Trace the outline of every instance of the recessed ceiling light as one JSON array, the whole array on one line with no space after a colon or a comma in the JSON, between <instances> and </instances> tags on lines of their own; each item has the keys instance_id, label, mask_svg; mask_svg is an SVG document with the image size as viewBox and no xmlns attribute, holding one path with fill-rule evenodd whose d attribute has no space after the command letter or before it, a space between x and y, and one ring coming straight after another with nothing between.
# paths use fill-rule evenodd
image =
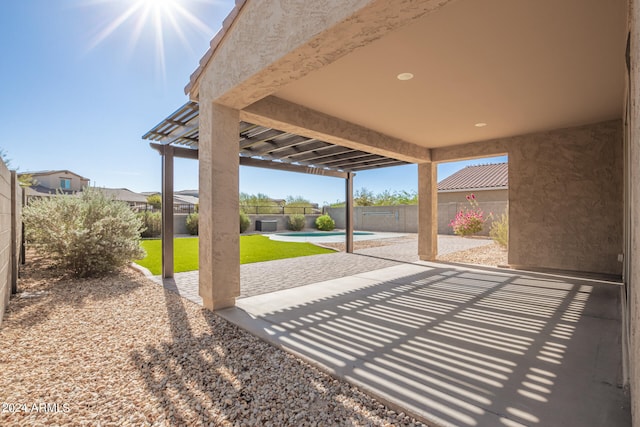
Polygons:
<instances>
[{"instance_id":1,"label":"recessed ceiling light","mask_svg":"<svg viewBox=\"0 0 640 427\"><path fill-rule=\"evenodd\" d=\"M401 73L397 75L397 79L403 81L410 80L415 76L411 73L405 72L407 73Z\"/></svg>"},{"instance_id":2,"label":"recessed ceiling light","mask_svg":"<svg viewBox=\"0 0 640 427\"><path fill-rule=\"evenodd\" d=\"M480 128L487 126L487 123L481 122L479 122L474 125L474 126Z\"/></svg>"}]
</instances>

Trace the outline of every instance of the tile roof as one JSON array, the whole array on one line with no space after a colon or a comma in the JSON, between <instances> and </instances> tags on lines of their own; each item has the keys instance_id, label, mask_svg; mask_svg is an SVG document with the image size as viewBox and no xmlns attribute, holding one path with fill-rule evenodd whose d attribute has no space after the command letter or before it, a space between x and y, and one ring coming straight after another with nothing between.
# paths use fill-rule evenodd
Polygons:
<instances>
[{"instance_id":1,"label":"tile roof","mask_svg":"<svg viewBox=\"0 0 640 427\"><path fill-rule=\"evenodd\" d=\"M508 163L502 163L468 166L461 170L444 179L438 183L438 191L484 190L493 189L504 189L508 188Z\"/></svg>"}]
</instances>

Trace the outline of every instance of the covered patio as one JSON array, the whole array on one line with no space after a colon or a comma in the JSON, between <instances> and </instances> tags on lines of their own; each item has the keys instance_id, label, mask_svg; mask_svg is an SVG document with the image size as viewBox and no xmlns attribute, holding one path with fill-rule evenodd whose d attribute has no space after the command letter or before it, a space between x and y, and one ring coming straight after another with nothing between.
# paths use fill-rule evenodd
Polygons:
<instances>
[{"instance_id":1,"label":"covered patio","mask_svg":"<svg viewBox=\"0 0 640 427\"><path fill-rule=\"evenodd\" d=\"M265 323L262 329L302 356L323 359L326 366L385 399L381 384L408 399L407 406L431 422L447 425L537 425L582 423L587 418L554 405L563 397L584 410L598 426L625 422L613 416L616 398L604 412L613 418L600 419L586 404L600 400L600 395L589 395L586 389L604 390L591 381L610 384L609 394L618 396L614 366L621 366L620 386L630 388L634 425L639 425L639 292L640 109L639 72L640 8L637 1L562 1L514 2L506 0L393 0L288 2L239 0L185 89L190 98L199 105L198 138L200 181L200 260L199 293L206 308L217 310L235 306L240 288L238 249L238 138L245 123L400 161L418 163L419 221L418 256L426 264L376 272L377 277L351 276L339 286L356 286L342 296L326 295L307 300L294 292L286 306L259 301L245 309ZM509 155L509 266L542 273L481 272L429 264L437 255L436 163L504 154ZM367 317L367 331L351 331L359 341L344 349L335 329L347 315L357 324ZM585 273L623 281L620 286L568 278ZM575 366L589 370L590 378L565 374ZM549 408L569 417L552 420ZM613 353L588 353L603 346ZM364 313L371 305L375 316Z\"/></svg>"},{"instance_id":2,"label":"covered patio","mask_svg":"<svg viewBox=\"0 0 640 427\"><path fill-rule=\"evenodd\" d=\"M356 385L396 411L439 426L549 426L553 425L630 426L629 397L622 386L620 300L622 284L592 279L481 267L417 261L415 241L355 251L275 261L241 266L242 293L235 307L216 311L220 316L340 379ZM197 273L177 273L173 279L153 279L191 301L203 304L197 293ZM439 244L445 252L451 244L442 240Z\"/></svg>"}]
</instances>

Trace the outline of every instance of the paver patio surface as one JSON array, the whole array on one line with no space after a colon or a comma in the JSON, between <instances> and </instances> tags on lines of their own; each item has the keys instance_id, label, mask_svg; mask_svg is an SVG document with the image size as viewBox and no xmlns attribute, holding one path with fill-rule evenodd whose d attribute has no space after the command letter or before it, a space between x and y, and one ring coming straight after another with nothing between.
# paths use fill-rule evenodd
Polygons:
<instances>
[{"instance_id":1,"label":"paver patio surface","mask_svg":"<svg viewBox=\"0 0 640 427\"><path fill-rule=\"evenodd\" d=\"M418 262L417 239L404 243L358 250L355 254L348 254L343 252L278 260L241 265L241 291L240 298L248 297L309 284L352 275L390 266L398 265L404 262ZM198 271L176 273L174 279L162 280L160 276L156 276L152 279L192 301L202 305L202 300L198 293ZM456 236L448 236L440 235L439 240L439 254L445 254L489 244L491 240L477 239L462 239Z\"/></svg>"}]
</instances>

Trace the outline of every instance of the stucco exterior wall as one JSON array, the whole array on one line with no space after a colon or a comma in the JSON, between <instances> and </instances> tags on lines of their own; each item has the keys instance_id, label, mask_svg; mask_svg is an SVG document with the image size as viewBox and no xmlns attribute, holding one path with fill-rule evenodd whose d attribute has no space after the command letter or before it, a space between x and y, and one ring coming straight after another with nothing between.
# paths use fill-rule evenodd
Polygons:
<instances>
[{"instance_id":1,"label":"stucco exterior wall","mask_svg":"<svg viewBox=\"0 0 640 427\"><path fill-rule=\"evenodd\" d=\"M506 154L509 158L509 209L510 223L509 264L514 266L544 268L620 275L623 267L617 260L623 245L623 152L622 122L618 119L589 125L441 148L432 149L432 160L439 162Z\"/></svg>"},{"instance_id":2,"label":"stucco exterior wall","mask_svg":"<svg viewBox=\"0 0 640 427\"><path fill-rule=\"evenodd\" d=\"M245 2L232 24L225 22L222 27L232 27L223 36L225 41L219 45L201 76L199 86L191 89L191 98L197 98L197 92L209 92L210 100L237 109L241 109L266 96L275 92L282 86L332 62L354 50L428 13L436 11L451 0L426 0L418 2L407 0L318 0L306 2L287 2L271 0ZM214 45L220 41L214 38Z\"/></svg>"},{"instance_id":3,"label":"stucco exterior wall","mask_svg":"<svg viewBox=\"0 0 640 427\"><path fill-rule=\"evenodd\" d=\"M623 247L623 188L622 121L611 121L604 123L525 136L509 146L509 213L510 217L509 264L513 265L612 274L620 274L622 267L617 258Z\"/></svg>"},{"instance_id":4,"label":"stucco exterior wall","mask_svg":"<svg viewBox=\"0 0 640 427\"><path fill-rule=\"evenodd\" d=\"M60 173L55 174L39 175L33 176L38 184L51 189L60 189L60 179L63 178L70 179L71 188L69 189L72 191L81 191L85 187L89 185L89 181L81 179L80 177L74 174Z\"/></svg>"},{"instance_id":5,"label":"stucco exterior wall","mask_svg":"<svg viewBox=\"0 0 640 427\"><path fill-rule=\"evenodd\" d=\"M631 67L630 80L630 138L629 142L630 150L629 175L631 218L630 236L631 240L631 253L626 255L630 264L630 274L628 280L629 291L630 325L630 384L633 427L640 427L640 1L632 0L630 12Z\"/></svg>"}]
</instances>

